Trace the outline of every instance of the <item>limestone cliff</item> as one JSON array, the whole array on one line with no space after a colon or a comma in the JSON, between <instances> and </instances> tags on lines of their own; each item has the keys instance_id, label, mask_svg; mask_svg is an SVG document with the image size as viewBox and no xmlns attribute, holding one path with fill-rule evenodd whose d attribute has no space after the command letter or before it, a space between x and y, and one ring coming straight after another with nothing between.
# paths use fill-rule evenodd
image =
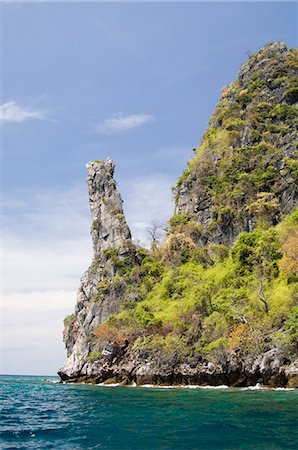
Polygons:
<instances>
[{"instance_id":1,"label":"limestone cliff","mask_svg":"<svg viewBox=\"0 0 298 450\"><path fill-rule=\"evenodd\" d=\"M87 163L89 197L92 216L91 232L94 252L92 264L82 278L74 314L65 319L64 337L68 358L59 375L65 381L178 384L226 384L234 386L244 386L261 383L273 386L298 387L298 214L297 210L298 196L297 128L298 124L298 50L289 50L285 44L278 42L268 45L251 56L241 68L236 81L222 91L222 95L194 157L177 183L175 213L169 221L166 240L160 245L153 245L151 251L134 246L122 209L122 201L113 177L114 163L110 160Z\"/></svg>"},{"instance_id":2,"label":"limestone cliff","mask_svg":"<svg viewBox=\"0 0 298 450\"><path fill-rule=\"evenodd\" d=\"M65 319L64 339L68 358L65 365L58 373L63 377L76 378L87 369L88 363L87 355L93 351L97 351L98 347L91 332L104 322L113 314L117 313L123 300L123 288L119 286L110 288L110 284L117 274L125 272L125 269L137 263L135 248L131 240L131 234L123 213L121 197L116 187L116 182L113 177L115 165L111 159L89 162L86 166L88 173L87 178L90 208L92 216L91 232L94 253L92 263L83 276L78 292L75 313Z\"/></svg>"}]
</instances>

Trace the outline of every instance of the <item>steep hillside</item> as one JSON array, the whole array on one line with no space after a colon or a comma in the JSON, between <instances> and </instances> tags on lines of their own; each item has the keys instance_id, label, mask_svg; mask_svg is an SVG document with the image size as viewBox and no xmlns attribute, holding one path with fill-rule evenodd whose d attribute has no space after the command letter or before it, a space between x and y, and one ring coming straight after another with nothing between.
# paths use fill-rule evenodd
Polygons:
<instances>
[{"instance_id":1,"label":"steep hillside","mask_svg":"<svg viewBox=\"0 0 298 450\"><path fill-rule=\"evenodd\" d=\"M176 215L171 219L174 223L193 220L197 223L195 240L204 244L211 242L230 245L241 231L250 231L260 222L274 225L286 214L292 210L297 201L297 182L298 178L297 155L297 138L298 116L297 106L298 96L298 57L297 50L288 50L284 43L273 43L251 56L241 68L237 80L222 90L222 96L209 123L209 126L202 139L201 145L195 150L196 156L189 162L189 166L178 181L176 191Z\"/></svg>"},{"instance_id":2,"label":"steep hillside","mask_svg":"<svg viewBox=\"0 0 298 450\"><path fill-rule=\"evenodd\" d=\"M153 245L151 251L140 248L132 243L113 176L114 164L110 159L87 164L90 205L93 219L91 227L94 249L93 262L81 280L75 313L65 319L64 339L68 353L67 363L59 372L61 379L67 381L178 384L224 384L239 386L261 383L273 386L298 386L297 340L298 336L298 268L297 155L297 86L298 63L296 50L289 50L283 43L272 43L252 56L241 68L237 81L225 89L195 156L176 185L176 212L169 221L167 237L161 245Z\"/></svg>"}]
</instances>

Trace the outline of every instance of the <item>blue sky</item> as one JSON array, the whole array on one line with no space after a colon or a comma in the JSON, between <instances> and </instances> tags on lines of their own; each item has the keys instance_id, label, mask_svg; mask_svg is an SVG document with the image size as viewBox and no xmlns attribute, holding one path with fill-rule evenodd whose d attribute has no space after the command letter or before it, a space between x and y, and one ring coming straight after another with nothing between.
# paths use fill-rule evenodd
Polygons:
<instances>
[{"instance_id":1,"label":"blue sky","mask_svg":"<svg viewBox=\"0 0 298 450\"><path fill-rule=\"evenodd\" d=\"M2 37L2 89L1 98L2 183L4 220L3 327L4 348L2 369L3 373L54 373L62 365L65 355L61 338L63 317L72 312L80 277L91 260L89 232L90 219L85 181L87 161L111 156L116 162L116 178L125 202L124 207L134 237L146 243L148 226L153 219L167 220L173 208L170 187L176 182L207 124L223 86L234 80L238 70L249 54L271 41L278 40L286 41L291 48L297 45L297 13L295 3L279 2L265 2L119 3L46 3L18 3L4 2L0 8Z\"/></svg>"}]
</instances>

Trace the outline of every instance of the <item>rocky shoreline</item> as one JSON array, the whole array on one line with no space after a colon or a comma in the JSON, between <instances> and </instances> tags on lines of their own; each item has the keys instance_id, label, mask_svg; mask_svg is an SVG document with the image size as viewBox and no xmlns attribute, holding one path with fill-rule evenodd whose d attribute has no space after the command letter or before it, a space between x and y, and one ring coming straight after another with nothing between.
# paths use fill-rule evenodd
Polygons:
<instances>
[{"instance_id":1,"label":"rocky shoreline","mask_svg":"<svg viewBox=\"0 0 298 450\"><path fill-rule=\"evenodd\" d=\"M277 351L273 349L253 361L249 360L244 361L233 355L223 364L216 364L209 361L200 361L195 358L187 362L164 361L155 359L141 361L129 351L123 354L122 358L114 361L109 361L105 358L101 358L96 361L88 362L77 373L63 371L57 372L63 382L99 384L97 383L129 385L182 386L205 386L218 386L225 385L231 387L243 387L254 386L258 384L273 388L298 388L298 361L293 362L285 361L283 357L278 355Z\"/></svg>"}]
</instances>

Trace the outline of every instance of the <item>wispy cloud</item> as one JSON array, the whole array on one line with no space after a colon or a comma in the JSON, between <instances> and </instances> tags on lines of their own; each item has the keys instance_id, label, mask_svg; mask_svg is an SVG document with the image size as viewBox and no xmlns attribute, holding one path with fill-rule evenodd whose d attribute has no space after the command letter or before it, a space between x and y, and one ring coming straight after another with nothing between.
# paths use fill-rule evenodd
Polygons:
<instances>
[{"instance_id":1,"label":"wispy cloud","mask_svg":"<svg viewBox=\"0 0 298 450\"><path fill-rule=\"evenodd\" d=\"M106 119L98 124L96 128L97 132L103 134L111 134L128 130L138 127L148 122L152 122L154 119L153 115L141 113L126 116L121 113L116 113L110 118Z\"/></svg>"},{"instance_id":2,"label":"wispy cloud","mask_svg":"<svg viewBox=\"0 0 298 450\"><path fill-rule=\"evenodd\" d=\"M10 101L0 105L0 121L15 122L19 123L29 119L45 119L46 115L45 111L38 110L34 110L28 107L24 107L19 105L14 101Z\"/></svg>"}]
</instances>

